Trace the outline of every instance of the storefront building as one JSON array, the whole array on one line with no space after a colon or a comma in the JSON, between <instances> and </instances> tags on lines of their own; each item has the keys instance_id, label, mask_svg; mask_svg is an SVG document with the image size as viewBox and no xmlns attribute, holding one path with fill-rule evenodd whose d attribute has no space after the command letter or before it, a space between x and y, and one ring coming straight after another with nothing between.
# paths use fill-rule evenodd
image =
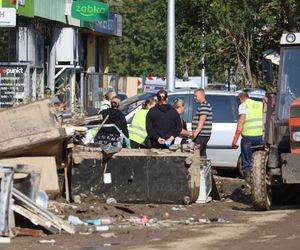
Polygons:
<instances>
[{"instance_id":1,"label":"storefront building","mask_svg":"<svg viewBox=\"0 0 300 250\"><path fill-rule=\"evenodd\" d=\"M0 0L0 87L1 95L0 108L10 107L16 103L43 98L45 95L45 91L60 94L71 109L75 109L81 92L87 92L80 83L82 72L100 75L109 73L108 62L108 47L110 38L122 35L122 19L120 15L109 12L106 19L94 22L88 22L72 17L73 0ZM7 10L16 9L16 27L1 24L1 12ZM102 77L101 89L109 86L108 78Z\"/></svg>"}]
</instances>

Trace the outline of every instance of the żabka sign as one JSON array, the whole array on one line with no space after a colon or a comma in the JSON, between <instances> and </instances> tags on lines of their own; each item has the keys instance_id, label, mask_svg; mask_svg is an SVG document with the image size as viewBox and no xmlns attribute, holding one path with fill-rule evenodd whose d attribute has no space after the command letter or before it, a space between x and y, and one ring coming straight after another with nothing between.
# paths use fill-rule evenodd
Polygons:
<instances>
[{"instance_id":1,"label":"\u017cabka sign","mask_svg":"<svg viewBox=\"0 0 300 250\"><path fill-rule=\"evenodd\" d=\"M103 20L107 20L109 11L109 7L107 4L95 1L73 1L72 5L71 14L74 18L89 22L95 22Z\"/></svg>"}]
</instances>

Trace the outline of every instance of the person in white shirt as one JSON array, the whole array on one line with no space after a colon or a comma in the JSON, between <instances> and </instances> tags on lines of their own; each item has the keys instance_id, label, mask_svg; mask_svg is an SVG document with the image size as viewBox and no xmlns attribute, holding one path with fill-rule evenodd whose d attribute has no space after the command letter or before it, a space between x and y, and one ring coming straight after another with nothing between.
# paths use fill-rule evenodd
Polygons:
<instances>
[{"instance_id":1,"label":"person in white shirt","mask_svg":"<svg viewBox=\"0 0 300 250\"><path fill-rule=\"evenodd\" d=\"M105 93L107 94L104 95L104 99L101 103L101 106L99 112L100 114L100 112L109 108L111 108L111 102L112 98L116 96L116 93L113 91L111 90Z\"/></svg>"}]
</instances>

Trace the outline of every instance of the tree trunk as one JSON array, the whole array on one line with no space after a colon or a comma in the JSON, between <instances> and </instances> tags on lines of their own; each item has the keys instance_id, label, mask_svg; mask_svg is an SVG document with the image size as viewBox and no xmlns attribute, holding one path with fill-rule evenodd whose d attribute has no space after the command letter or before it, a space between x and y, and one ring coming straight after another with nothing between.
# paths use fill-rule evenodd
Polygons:
<instances>
[{"instance_id":1,"label":"tree trunk","mask_svg":"<svg viewBox=\"0 0 300 250\"><path fill-rule=\"evenodd\" d=\"M295 13L289 0L280 0L281 5L284 10L285 13L287 18L288 24L288 31L293 32L299 31L299 28L296 19Z\"/></svg>"}]
</instances>

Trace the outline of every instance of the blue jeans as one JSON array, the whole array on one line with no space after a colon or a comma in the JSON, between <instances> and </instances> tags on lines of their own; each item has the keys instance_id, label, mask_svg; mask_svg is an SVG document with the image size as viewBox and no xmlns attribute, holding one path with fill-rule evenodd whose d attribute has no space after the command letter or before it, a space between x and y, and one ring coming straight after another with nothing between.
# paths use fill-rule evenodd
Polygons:
<instances>
[{"instance_id":1,"label":"blue jeans","mask_svg":"<svg viewBox=\"0 0 300 250\"><path fill-rule=\"evenodd\" d=\"M262 141L262 136L242 136L241 145L241 149L242 163L243 167L242 168L244 175L250 174L251 162L252 155L253 151L251 147L253 146L257 146L262 144L263 140Z\"/></svg>"}]
</instances>

